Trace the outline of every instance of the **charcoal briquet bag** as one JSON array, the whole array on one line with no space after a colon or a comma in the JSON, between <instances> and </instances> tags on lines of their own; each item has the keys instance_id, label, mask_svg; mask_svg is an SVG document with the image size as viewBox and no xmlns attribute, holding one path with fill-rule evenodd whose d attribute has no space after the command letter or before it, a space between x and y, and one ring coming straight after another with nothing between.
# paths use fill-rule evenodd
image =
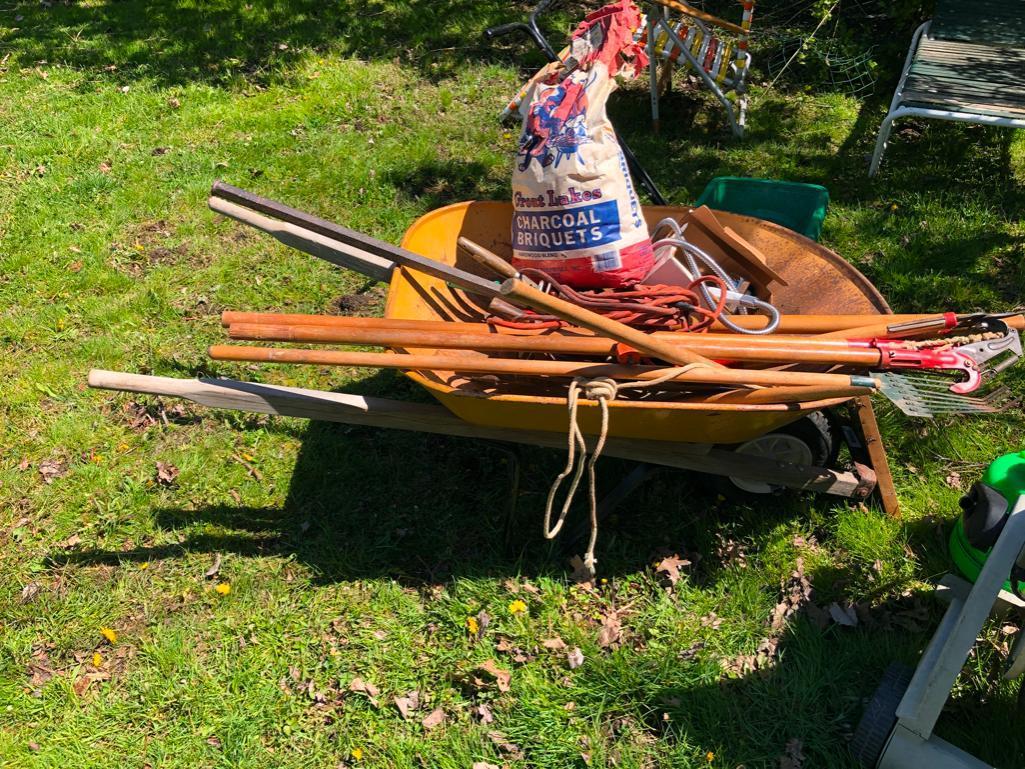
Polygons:
<instances>
[{"instance_id":1,"label":"charcoal briquet bag","mask_svg":"<svg viewBox=\"0 0 1025 769\"><path fill-rule=\"evenodd\" d=\"M558 66L549 65L544 77L537 77L522 104L523 128L512 182L514 211L512 230L513 263L517 268L534 267L569 285L580 288L617 287L640 281L652 267L653 259L649 235L625 160L605 110L607 99L617 86L615 75L635 75L646 63L643 50L633 42L633 32L640 20L639 10L626 0L591 13L575 31L569 52L580 65L566 77Z\"/></svg>"}]
</instances>

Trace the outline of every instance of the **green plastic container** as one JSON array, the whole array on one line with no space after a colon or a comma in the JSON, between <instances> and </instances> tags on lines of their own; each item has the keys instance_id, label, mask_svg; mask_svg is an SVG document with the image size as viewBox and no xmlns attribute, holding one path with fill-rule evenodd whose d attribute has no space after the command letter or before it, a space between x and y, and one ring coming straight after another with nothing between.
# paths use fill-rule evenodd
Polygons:
<instances>
[{"instance_id":1,"label":"green plastic container","mask_svg":"<svg viewBox=\"0 0 1025 769\"><path fill-rule=\"evenodd\" d=\"M696 206L706 205L711 208L750 216L774 222L804 235L813 240L818 241L828 206L829 196L828 190L820 185L765 179L726 176L717 177L710 181L697 201Z\"/></svg>"},{"instance_id":2,"label":"green plastic container","mask_svg":"<svg viewBox=\"0 0 1025 769\"><path fill-rule=\"evenodd\" d=\"M1021 495L1025 494L1025 451L1005 455L993 461L979 481L996 489L1008 502L1008 511ZM991 550L980 550L970 544L965 532L963 518L959 517L950 536L949 548L957 569L972 582L976 580ZM1025 583L1019 581L1019 589L1025 593ZM1008 581L1004 586L1004 590L1010 590L1010 585Z\"/></svg>"}]
</instances>

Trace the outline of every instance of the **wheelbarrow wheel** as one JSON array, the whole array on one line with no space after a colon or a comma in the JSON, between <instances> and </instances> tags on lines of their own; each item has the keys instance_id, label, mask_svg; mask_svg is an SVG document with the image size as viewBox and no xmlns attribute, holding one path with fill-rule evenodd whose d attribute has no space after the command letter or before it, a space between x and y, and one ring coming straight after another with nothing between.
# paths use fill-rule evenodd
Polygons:
<instances>
[{"instance_id":1,"label":"wheelbarrow wheel","mask_svg":"<svg viewBox=\"0 0 1025 769\"><path fill-rule=\"evenodd\" d=\"M868 704L856 729L850 745L852 754L861 766L874 769L881 758L897 721L896 711L910 683L914 670L905 664L895 662L888 666L879 685Z\"/></svg>"},{"instance_id":2,"label":"wheelbarrow wheel","mask_svg":"<svg viewBox=\"0 0 1025 769\"><path fill-rule=\"evenodd\" d=\"M771 432L741 444L730 446L733 451L742 454L798 464L830 467L836 460L841 445L832 423L823 412L813 412L807 416ZM729 476L720 479L719 488L726 496L760 495L780 493L786 488L765 482Z\"/></svg>"}]
</instances>

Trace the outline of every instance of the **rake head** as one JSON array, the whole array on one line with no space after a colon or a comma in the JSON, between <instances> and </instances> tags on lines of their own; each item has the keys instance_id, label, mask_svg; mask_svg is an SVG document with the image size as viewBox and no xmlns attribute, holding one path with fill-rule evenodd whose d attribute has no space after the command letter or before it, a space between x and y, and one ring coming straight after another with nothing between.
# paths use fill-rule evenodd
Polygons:
<instances>
[{"instance_id":1,"label":"rake head","mask_svg":"<svg viewBox=\"0 0 1025 769\"><path fill-rule=\"evenodd\" d=\"M997 388L984 395L969 396L950 392L951 379L925 373L899 374L890 371L872 373L874 377L882 382L881 393L890 400L902 411L909 416L928 417L945 414L970 414L999 413L1017 405L1018 401L1007 387Z\"/></svg>"}]
</instances>

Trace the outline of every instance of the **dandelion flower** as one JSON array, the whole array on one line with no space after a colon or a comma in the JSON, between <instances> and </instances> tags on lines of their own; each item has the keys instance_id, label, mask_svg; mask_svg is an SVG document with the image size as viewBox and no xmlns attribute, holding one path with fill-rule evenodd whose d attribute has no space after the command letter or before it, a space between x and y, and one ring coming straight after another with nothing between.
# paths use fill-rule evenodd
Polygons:
<instances>
[{"instance_id":1,"label":"dandelion flower","mask_svg":"<svg viewBox=\"0 0 1025 769\"><path fill-rule=\"evenodd\" d=\"M479 632L479 624L476 618L472 617L466 617L466 625L468 632L472 635L477 635Z\"/></svg>"},{"instance_id":2,"label":"dandelion flower","mask_svg":"<svg viewBox=\"0 0 1025 769\"><path fill-rule=\"evenodd\" d=\"M516 599L509 604L508 609L509 613L514 615L526 612L527 608L525 602L519 599Z\"/></svg>"},{"instance_id":3,"label":"dandelion flower","mask_svg":"<svg viewBox=\"0 0 1025 769\"><path fill-rule=\"evenodd\" d=\"M92 659L92 663L94 667L100 667L102 663L102 655L98 652L94 652Z\"/></svg>"},{"instance_id":4,"label":"dandelion flower","mask_svg":"<svg viewBox=\"0 0 1025 769\"><path fill-rule=\"evenodd\" d=\"M231 591L231 587L229 583L222 582L217 585L214 589L219 595L224 596L228 595Z\"/></svg>"},{"instance_id":5,"label":"dandelion flower","mask_svg":"<svg viewBox=\"0 0 1025 769\"><path fill-rule=\"evenodd\" d=\"M351 755L354 760L358 761L362 759L363 753L362 748L356 747L351 751Z\"/></svg>"},{"instance_id":6,"label":"dandelion flower","mask_svg":"<svg viewBox=\"0 0 1025 769\"><path fill-rule=\"evenodd\" d=\"M103 627L100 629L100 633L106 641L113 645L117 642L117 634L115 630L107 627Z\"/></svg>"}]
</instances>

